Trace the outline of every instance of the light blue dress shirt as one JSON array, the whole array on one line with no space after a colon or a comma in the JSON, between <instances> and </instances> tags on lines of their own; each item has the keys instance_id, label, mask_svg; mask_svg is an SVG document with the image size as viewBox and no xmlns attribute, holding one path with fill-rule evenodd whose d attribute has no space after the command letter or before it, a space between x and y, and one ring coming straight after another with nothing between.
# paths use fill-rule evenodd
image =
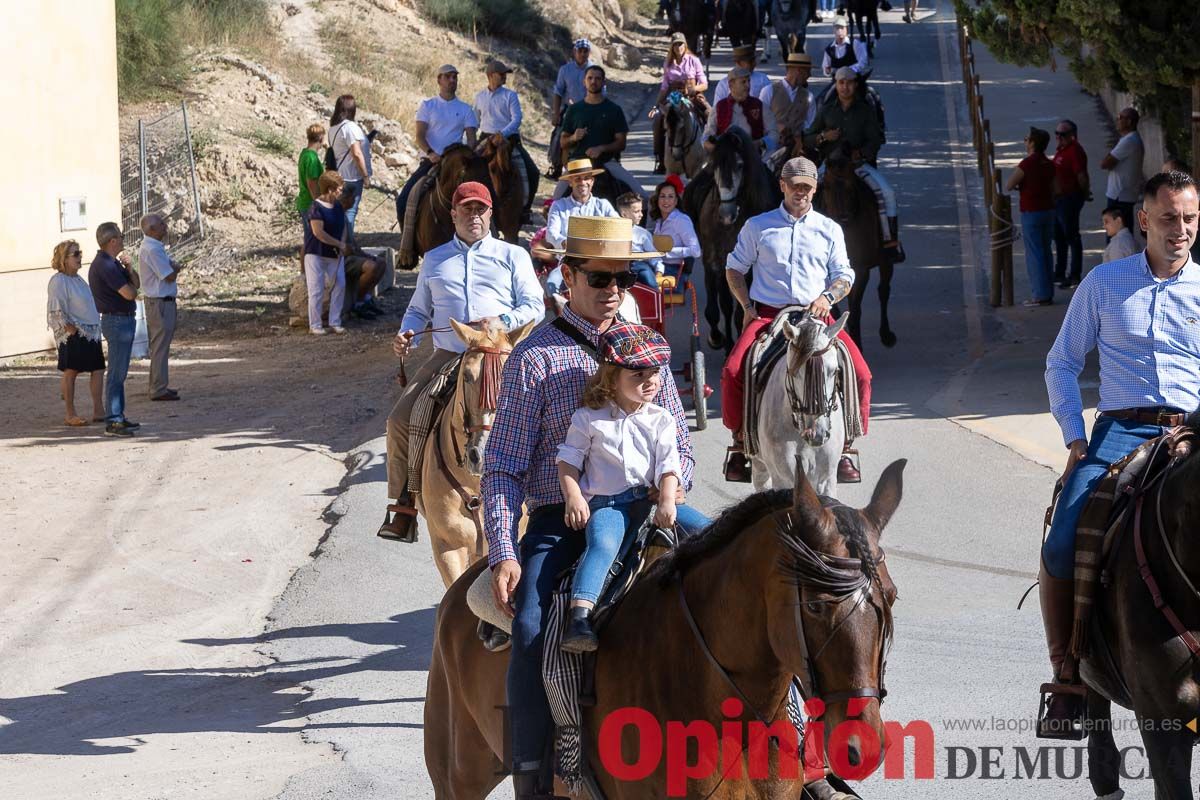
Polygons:
<instances>
[{"instance_id":1,"label":"light blue dress shirt","mask_svg":"<svg viewBox=\"0 0 1200 800\"><path fill-rule=\"evenodd\" d=\"M567 104L582 102L586 96L586 90L584 82L584 77L587 69L594 65L589 59L583 66L579 66L572 58L561 66L557 74L553 92L557 96L565 100Z\"/></svg>"},{"instance_id":2,"label":"light blue dress shirt","mask_svg":"<svg viewBox=\"0 0 1200 800\"><path fill-rule=\"evenodd\" d=\"M777 308L793 305L808 305L840 278L853 286L854 274L849 262L842 229L836 222L812 209L799 219L793 217L782 204L777 209L749 218L740 232L734 249L728 257L726 268L744 274L753 268L754 272L749 294L753 301Z\"/></svg>"},{"instance_id":3,"label":"light blue dress shirt","mask_svg":"<svg viewBox=\"0 0 1200 800\"><path fill-rule=\"evenodd\" d=\"M176 297L178 290L176 282L169 282L165 280L175 271L171 265L169 256L162 242L146 235L139 248L138 257L138 269L142 294L148 298Z\"/></svg>"},{"instance_id":4,"label":"light blue dress shirt","mask_svg":"<svg viewBox=\"0 0 1200 800\"><path fill-rule=\"evenodd\" d=\"M545 241L548 246L556 249L561 248L567 237L568 218L572 216L615 217L620 216L608 200L592 195L586 203L577 202L571 195L566 195L552 204L547 216Z\"/></svg>"},{"instance_id":5,"label":"light blue dress shirt","mask_svg":"<svg viewBox=\"0 0 1200 800\"><path fill-rule=\"evenodd\" d=\"M1078 381L1087 355L1094 347L1098 350L1101 382L1098 411L1107 411L1143 407L1170 406L1189 413L1200 407L1200 266L1191 261L1172 278L1161 280L1153 276L1144 253L1100 265L1087 274L1073 296L1059 333L1047 357L1045 377L1051 410L1063 433L1065 445L1086 438L1082 399Z\"/></svg>"},{"instance_id":6,"label":"light blue dress shirt","mask_svg":"<svg viewBox=\"0 0 1200 800\"><path fill-rule=\"evenodd\" d=\"M412 330L419 334L432 322L434 343L437 348L454 352L464 352L465 346L453 331L435 331L449 326L450 318L463 323L473 322L485 317L507 315L512 329L543 318L545 309L542 290L527 251L489 235L469 247L457 236L426 254L419 273L414 293L401 323L400 332ZM414 347L419 340L418 335L413 341Z\"/></svg>"},{"instance_id":7,"label":"light blue dress shirt","mask_svg":"<svg viewBox=\"0 0 1200 800\"><path fill-rule=\"evenodd\" d=\"M505 86L500 86L494 92L486 88L477 93L474 100L474 109L479 121L481 133L499 133L506 138L519 133L523 116L519 98L516 92Z\"/></svg>"}]
</instances>

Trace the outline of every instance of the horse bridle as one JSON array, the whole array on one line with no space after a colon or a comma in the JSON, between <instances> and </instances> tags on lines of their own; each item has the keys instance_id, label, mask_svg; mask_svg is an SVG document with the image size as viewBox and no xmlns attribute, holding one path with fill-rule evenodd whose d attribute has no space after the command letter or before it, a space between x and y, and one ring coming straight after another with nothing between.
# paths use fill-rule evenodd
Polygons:
<instances>
[{"instance_id":1,"label":"horse bridle","mask_svg":"<svg viewBox=\"0 0 1200 800\"><path fill-rule=\"evenodd\" d=\"M818 368L823 368L823 357L836 343L836 337L831 337L826 346L810 354L803 367L805 370L806 398L799 397L795 385L794 372L789 364L787 369L788 373L785 388L794 425L798 431L803 432L801 416L805 415L819 417L830 416L838 407L837 395L838 391L837 381L833 380L833 385L827 397L814 402L812 397L813 389L808 385L810 380L815 382ZM820 366L813 367L814 363Z\"/></svg>"},{"instance_id":2,"label":"horse bridle","mask_svg":"<svg viewBox=\"0 0 1200 800\"><path fill-rule=\"evenodd\" d=\"M677 144L674 140L675 128L672 129L672 137L670 143L672 151L679 150L679 155L675 156L681 161L685 158L687 153L692 147L698 139L700 132L700 126L697 124L693 124L691 137L685 144ZM693 122L696 122L693 109ZM678 115L683 113L678 111L676 106Z\"/></svg>"}]
</instances>

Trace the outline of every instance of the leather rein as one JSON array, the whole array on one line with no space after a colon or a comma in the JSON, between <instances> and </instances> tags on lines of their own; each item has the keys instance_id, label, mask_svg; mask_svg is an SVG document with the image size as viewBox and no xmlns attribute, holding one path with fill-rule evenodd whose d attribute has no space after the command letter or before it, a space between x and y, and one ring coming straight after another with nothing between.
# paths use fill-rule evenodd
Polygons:
<instances>
[{"instance_id":1,"label":"leather rein","mask_svg":"<svg viewBox=\"0 0 1200 800\"><path fill-rule=\"evenodd\" d=\"M823 356L835 346L836 337L831 337L826 346L810 354L804 365L794 370L788 364L785 388L794 425L799 431L804 432L802 416L828 417L838 408L838 383L835 379L828 395L822 400L817 400L813 394L814 387L809 385L811 381L815 385L818 375L818 370L823 368ZM805 398L800 397L794 381L795 372L802 368L805 370ZM823 380L823 371L819 376Z\"/></svg>"}]
</instances>

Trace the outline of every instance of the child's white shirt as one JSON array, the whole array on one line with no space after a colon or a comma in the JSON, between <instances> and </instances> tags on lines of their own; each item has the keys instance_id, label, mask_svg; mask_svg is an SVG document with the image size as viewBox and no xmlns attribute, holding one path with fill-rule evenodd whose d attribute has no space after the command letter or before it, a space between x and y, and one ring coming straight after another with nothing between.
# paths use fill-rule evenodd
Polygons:
<instances>
[{"instance_id":1,"label":"child's white shirt","mask_svg":"<svg viewBox=\"0 0 1200 800\"><path fill-rule=\"evenodd\" d=\"M557 460L575 467L581 471L580 486L584 497L589 500L596 496L616 495L638 486L657 487L666 474L681 475L681 466L676 437L676 420L666 409L649 402L630 415L611 402L600 409L581 407L574 413L565 439L558 449Z\"/></svg>"}]
</instances>

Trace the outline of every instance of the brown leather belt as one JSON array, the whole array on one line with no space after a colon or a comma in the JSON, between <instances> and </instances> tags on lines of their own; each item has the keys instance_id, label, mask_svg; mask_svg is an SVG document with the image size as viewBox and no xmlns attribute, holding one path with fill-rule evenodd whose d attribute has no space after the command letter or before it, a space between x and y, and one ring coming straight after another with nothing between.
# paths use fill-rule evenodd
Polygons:
<instances>
[{"instance_id":1,"label":"brown leather belt","mask_svg":"<svg viewBox=\"0 0 1200 800\"><path fill-rule=\"evenodd\" d=\"M1132 420L1144 424L1166 427L1173 427L1181 425L1185 422L1187 414L1180 412L1155 408L1135 408L1099 412L1100 416L1123 420Z\"/></svg>"}]
</instances>

